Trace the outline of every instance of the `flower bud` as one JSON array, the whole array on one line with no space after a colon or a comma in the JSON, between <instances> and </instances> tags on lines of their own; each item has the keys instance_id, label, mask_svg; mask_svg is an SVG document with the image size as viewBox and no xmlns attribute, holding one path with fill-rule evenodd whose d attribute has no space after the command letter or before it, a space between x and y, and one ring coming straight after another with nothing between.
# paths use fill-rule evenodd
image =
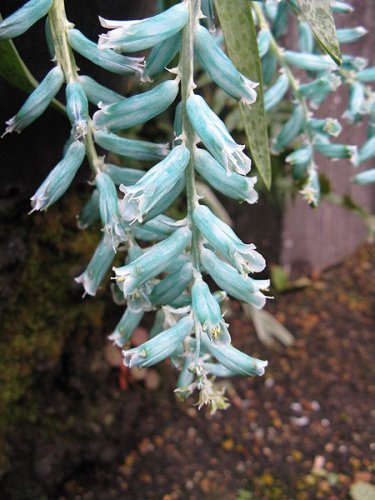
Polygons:
<instances>
[{"instance_id":1,"label":"flower bud","mask_svg":"<svg viewBox=\"0 0 375 500\"><path fill-rule=\"evenodd\" d=\"M280 75L276 81L264 94L264 102L266 111L270 111L279 104L285 95L289 87L289 80L287 76L283 70Z\"/></svg>"},{"instance_id":2,"label":"flower bud","mask_svg":"<svg viewBox=\"0 0 375 500\"><path fill-rule=\"evenodd\" d=\"M213 37L203 26L197 25L195 32L195 51L199 61L214 82L220 87L229 95L247 104L251 104L255 102L256 98L256 92L254 89L258 84L253 82L240 73L226 55L217 44Z\"/></svg>"},{"instance_id":3,"label":"flower bud","mask_svg":"<svg viewBox=\"0 0 375 500\"><path fill-rule=\"evenodd\" d=\"M363 69L357 73L356 77L359 81L363 83L367 83L375 81L375 66L374 66Z\"/></svg>"},{"instance_id":4,"label":"flower bud","mask_svg":"<svg viewBox=\"0 0 375 500\"><path fill-rule=\"evenodd\" d=\"M343 116L348 122L352 124L357 123L362 120L363 116L365 113L365 88L363 84L357 81L351 84L349 88L349 99L347 108L343 115Z\"/></svg>"},{"instance_id":5,"label":"flower bud","mask_svg":"<svg viewBox=\"0 0 375 500\"><path fill-rule=\"evenodd\" d=\"M165 359L173 354L176 349L180 346L183 341L192 331L194 324L193 320L189 317L184 317L170 328L157 335L150 340L142 344L138 347L123 352L125 366L130 368L135 367L143 368L151 366Z\"/></svg>"},{"instance_id":6,"label":"flower bud","mask_svg":"<svg viewBox=\"0 0 375 500\"><path fill-rule=\"evenodd\" d=\"M337 144L333 144L328 141L324 140L322 136L319 136L316 141L314 145L314 149L315 149L325 156L334 160L343 159L347 158L351 160L355 164L358 152L357 150L357 146L351 145Z\"/></svg>"},{"instance_id":7,"label":"flower bud","mask_svg":"<svg viewBox=\"0 0 375 500\"><path fill-rule=\"evenodd\" d=\"M350 13L354 11L354 7L349 4L345 2L341 1L333 1L331 5L333 13Z\"/></svg>"},{"instance_id":8,"label":"flower bud","mask_svg":"<svg viewBox=\"0 0 375 500\"><path fill-rule=\"evenodd\" d=\"M122 347L129 342L134 332L139 325L144 315L144 311L134 312L127 308L119 322L116 326L112 334L108 336L108 339L112 341L117 347Z\"/></svg>"},{"instance_id":9,"label":"flower bud","mask_svg":"<svg viewBox=\"0 0 375 500\"><path fill-rule=\"evenodd\" d=\"M168 108L176 98L179 88L177 80L168 80L144 93L125 99L121 102L106 106L104 106L94 114L93 119L94 128L108 128L115 131L127 129L146 122L158 115Z\"/></svg>"},{"instance_id":10,"label":"flower bud","mask_svg":"<svg viewBox=\"0 0 375 500\"><path fill-rule=\"evenodd\" d=\"M271 35L270 31L264 28L259 31L257 38L258 50L260 58L263 58L268 52L270 47Z\"/></svg>"},{"instance_id":11,"label":"flower bud","mask_svg":"<svg viewBox=\"0 0 375 500\"><path fill-rule=\"evenodd\" d=\"M345 28L337 29L337 36L339 44L352 43L360 39L368 33L368 32L364 27L360 26L353 28Z\"/></svg>"},{"instance_id":12,"label":"flower bud","mask_svg":"<svg viewBox=\"0 0 375 500\"><path fill-rule=\"evenodd\" d=\"M160 241L168 237L175 231L178 226L176 225L174 220L169 217L165 215L158 215L158 216L149 221L144 223L140 225L135 226L134 230L134 234L135 238L145 241Z\"/></svg>"},{"instance_id":13,"label":"flower bud","mask_svg":"<svg viewBox=\"0 0 375 500\"><path fill-rule=\"evenodd\" d=\"M134 184L142 178L145 173L145 171L138 169L122 167L112 164L106 163L104 167L105 172L113 181L117 185L122 184L126 186L129 186Z\"/></svg>"},{"instance_id":14,"label":"flower bud","mask_svg":"<svg viewBox=\"0 0 375 500\"><path fill-rule=\"evenodd\" d=\"M118 136L105 130L96 130L94 133L95 142L100 146L109 151L125 157L142 161L155 161L163 159L169 152L169 148L168 144L158 144L145 141L129 139Z\"/></svg>"},{"instance_id":15,"label":"flower bud","mask_svg":"<svg viewBox=\"0 0 375 500\"><path fill-rule=\"evenodd\" d=\"M71 46L75 51L98 66L99 66L113 73L123 75L134 73L140 76L143 74L143 57L129 57L123 56L111 50L102 50L93 42L88 39L79 31L75 29L68 30L68 39Z\"/></svg>"},{"instance_id":16,"label":"flower bud","mask_svg":"<svg viewBox=\"0 0 375 500\"><path fill-rule=\"evenodd\" d=\"M360 185L374 183L375 181L375 168L373 168L360 173L356 175L352 178L352 181L357 184L362 184Z\"/></svg>"},{"instance_id":17,"label":"flower bud","mask_svg":"<svg viewBox=\"0 0 375 500\"><path fill-rule=\"evenodd\" d=\"M191 262L188 262L174 273L169 275L161 280L153 289L150 298L151 301L154 306L159 307L163 305L167 305L180 296L190 283L193 275Z\"/></svg>"},{"instance_id":18,"label":"flower bud","mask_svg":"<svg viewBox=\"0 0 375 500\"><path fill-rule=\"evenodd\" d=\"M227 171L228 175L233 171L245 175L251 170L251 160L243 152L245 146L239 145L235 142L229 133L225 125L209 107L203 98L197 95L193 95L188 98L186 106L187 112L190 122L202 141L213 156Z\"/></svg>"},{"instance_id":19,"label":"flower bud","mask_svg":"<svg viewBox=\"0 0 375 500\"><path fill-rule=\"evenodd\" d=\"M145 82L152 82L166 67L174 58L181 48L181 34L179 33L155 45L145 60L145 68L144 73L141 79Z\"/></svg>"},{"instance_id":20,"label":"flower bud","mask_svg":"<svg viewBox=\"0 0 375 500\"><path fill-rule=\"evenodd\" d=\"M4 135L15 131L19 133L40 116L42 115L60 89L64 81L64 75L59 65L50 70L50 71L34 91L29 96L17 114L12 118L6 122L8 126L5 131Z\"/></svg>"},{"instance_id":21,"label":"flower bud","mask_svg":"<svg viewBox=\"0 0 375 500\"><path fill-rule=\"evenodd\" d=\"M375 156L375 136L369 138L361 147L359 151L358 156L355 161L355 165L357 166Z\"/></svg>"},{"instance_id":22,"label":"flower bud","mask_svg":"<svg viewBox=\"0 0 375 500\"><path fill-rule=\"evenodd\" d=\"M266 263L263 257L255 250L257 248L252 244L246 244L241 241L230 227L213 214L209 208L202 205L197 205L193 212L193 219L194 223L201 233L215 249L233 265L240 273L247 274L250 272L260 272L265 269Z\"/></svg>"},{"instance_id":23,"label":"flower bud","mask_svg":"<svg viewBox=\"0 0 375 500\"><path fill-rule=\"evenodd\" d=\"M125 98L123 96L98 83L91 77L82 75L83 76L79 76L78 81L85 93L89 102L97 106L100 103L107 105L116 103L121 101Z\"/></svg>"},{"instance_id":24,"label":"flower bud","mask_svg":"<svg viewBox=\"0 0 375 500\"><path fill-rule=\"evenodd\" d=\"M337 66L328 55L321 55L306 53L295 52L286 50L283 54L283 57L286 62L299 68L308 71L326 71L333 70L337 68Z\"/></svg>"},{"instance_id":25,"label":"flower bud","mask_svg":"<svg viewBox=\"0 0 375 500\"><path fill-rule=\"evenodd\" d=\"M105 233L94 253L94 254L85 271L79 276L74 279L78 283L82 283L86 294L93 296L95 295L101 283L109 269L115 256L115 251L113 247L112 239Z\"/></svg>"},{"instance_id":26,"label":"flower bud","mask_svg":"<svg viewBox=\"0 0 375 500\"><path fill-rule=\"evenodd\" d=\"M314 36L311 29L309 25L306 21L300 21L298 31L298 47L300 52L308 53L312 53L314 51L314 47L315 43Z\"/></svg>"},{"instance_id":27,"label":"flower bud","mask_svg":"<svg viewBox=\"0 0 375 500\"><path fill-rule=\"evenodd\" d=\"M75 139L80 139L86 135L88 127L88 102L84 90L78 82L67 83L66 90L66 99L67 103L66 107L66 111L74 131L74 135Z\"/></svg>"},{"instance_id":28,"label":"flower bud","mask_svg":"<svg viewBox=\"0 0 375 500\"><path fill-rule=\"evenodd\" d=\"M174 35L184 27L188 19L189 13L187 4L183 2L174 6L155 16L141 20L129 21L113 21L104 19L99 17L102 26L113 31L99 36L99 48L107 49L111 48L121 52L134 52L146 49L154 46L160 42Z\"/></svg>"},{"instance_id":29,"label":"flower bud","mask_svg":"<svg viewBox=\"0 0 375 500\"><path fill-rule=\"evenodd\" d=\"M76 141L70 145L63 158L54 168L36 192L31 199L32 211L39 210L45 210L62 196L68 189L73 179L85 156L85 148L84 144L78 141Z\"/></svg>"},{"instance_id":30,"label":"flower bud","mask_svg":"<svg viewBox=\"0 0 375 500\"><path fill-rule=\"evenodd\" d=\"M280 132L275 139L272 146L273 152L277 155L294 140L301 132L304 128L306 123L306 114L303 106L299 104L294 106L293 110L289 119L284 125Z\"/></svg>"},{"instance_id":31,"label":"flower bud","mask_svg":"<svg viewBox=\"0 0 375 500\"><path fill-rule=\"evenodd\" d=\"M52 0L30 0L0 23L0 41L17 37L25 32L35 23L40 19L47 14L52 5Z\"/></svg>"},{"instance_id":32,"label":"flower bud","mask_svg":"<svg viewBox=\"0 0 375 500\"><path fill-rule=\"evenodd\" d=\"M127 240L125 233L124 226L125 226L121 218L119 210L117 193L115 184L109 175L103 172L99 172L94 179L100 195L99 202L99 207L102 224L104 225L103 230L106 233L112 238L114 248L122 241Z\"/></svg>"},{"instance_id":33,"label":"flower bud","mask_svg":"<svg viewBox=\"0 0 375 500\"><path fill-rule=\"evenodd\" d=\"M99 191L95 188L90 198L86 203L82 209L78 217L78 225L79 229L85 229L93 224L98 221L100 217L99 202Z\"/></svg>"}]
</instances>

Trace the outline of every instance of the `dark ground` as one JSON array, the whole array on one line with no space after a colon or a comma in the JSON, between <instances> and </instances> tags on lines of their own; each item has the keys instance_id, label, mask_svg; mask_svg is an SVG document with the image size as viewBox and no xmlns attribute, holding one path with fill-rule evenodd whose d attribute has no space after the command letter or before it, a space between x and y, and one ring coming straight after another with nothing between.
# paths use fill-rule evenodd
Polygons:
<instances>
[{"instance_id":1,"label":"dark ground","mask_svg":"<svg viewBox=\"0 0 375 500\"><path fill-rule=\"evenodd\" d=\"M227 385L232 407L226 411L212 416L205 410L199 411L191 404L177 402L172 392L176 374L165 364L159 370L161 384L154 390L145 389L145 384L158 385L157 372L149 370L146 380L138 381L116 367L116 354L108 347L103 349L103 332L87 339L85 346L78 351L73 338L68 346L54 380L41 387L42 391L49 390L49 401L45 409L50 420L35 423L22 433L22 442L15 439L12 448L12 468L3 478L0 497L5 499L164 499L299 499L320 498L332 500L349 498L349 488L354 481L371 482L375 477L375 382L374 371L375 349L374 337L375 317L375 247L363 246L350 260L314 279L310 288L281 295L267 308L294 333L297 342L291 347L271 351L259 343L252 328L241 314L238 304L233 304L234 313L230 320L234 343L246 351L269 361L266 377L254 379L236 378ZM54 428L51 422L60 422L60 435L46 438L46 427Z\"/></svg>"}]
</instances>

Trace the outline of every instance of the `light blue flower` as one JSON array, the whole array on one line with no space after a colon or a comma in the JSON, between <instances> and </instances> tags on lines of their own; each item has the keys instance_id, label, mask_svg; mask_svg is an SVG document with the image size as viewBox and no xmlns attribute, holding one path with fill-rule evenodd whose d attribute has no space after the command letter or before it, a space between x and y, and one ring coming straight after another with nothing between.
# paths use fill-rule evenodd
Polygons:
<instances>
[{"instance_id":1,"label":"light blue flower","mask_svg":"<svg viewBox=\"0 0 375 500\"><path fill-rule=\"evenodd\" d=\"M17 37L25 32L37 21L47 14L52 5L52 0L30 0L0 23L0 41Z\"/></svg>"},{"instance_id":2,"label":"light blue flower","mask_svg":"<svg viewBox=\"0 0 375 500\"><path fill-rule=\"evenodd\" d=\"M266 111L270 111L280 103L288 90L289 86L289 80L287 76L283 70L280 75L274 84L268 89L266 91L264 95L264 103Z\"/></svg>"},{"instance_id":3,"label":"light blue flower","mask_svg":"<svg viewBox=\"0 0 375 500\"><path fill-rule=\"evenodd\" d=\"M314 149L315 149L325 156L334 160L343 159L347 158L351 160L355 164L357 160L356 159L358 153L356 145L335 144L331 143L327 140L323 140L322 136L318 136L316 140L314 145Z\"/></svg>"},{"instance_id":4,"label":"light blue flower","mask_svg":"<svg viewBox=\"0 0 375 500\"><path fill-rule=\"evenodd\" d=\"M232 266L219 258L210 250L206 248L202 248L201 253L201 262L205 269L211 276L217 285L235 298L251 304L258 309L263 308L267 299L260 290L268 288L270 284L269 280L255 280L240 273Z\"/></svg>"},{"instance_id":5,"label":"light blue flower","mask_svg":"<svg viewBox=\"0 0 375 500\"><path fill-rule=\"evenodd\" d=\"M115 74L125 75L135 73L142 77L144 65L143 63L145 57L129 57L123 56L112 50L100 50L96 44L88 39L79 31L75 29L68 30L68 39L70 44L74 50L95 64Z\"/></svg>"},{"instance_id":6,"label":"light blue flower","mask_svg":"<svg viewBox=\"0 0 375 500\"><path fill-rule=\"evenodd\" d=\"M141 311L149 311L155 308L151 302L150 297L154 284L153 280L147 280L134 289L134 290L125 297L130 311L137 313ZM129 238L128 246L129 244L128 251L126 260L126 264L130 264L143 255L144 250L136 243ZM123 288L123 284L117 282L118 287L124 297Z\"/></svg>"},{"instance_id":7,"label":"light blue flower","mask_svg":"<svg viewBox=\"0 0 375 500\"><path fill-rule=\"evenodd\" d=\"M320 193L321 195L319 176L315 166L311 165L309 172L308 177L300 193L302 196L308 203L313 209L318 206L320 202Z\"/></svg>"},{"instance_id":8,"label":"light blue flower","mask_svg":"<svg viewBox=\"0 0 375 500\"><path fill-rule=\"evenodd\" d=\"M206 22L208 28L211 33L214 33L216 29L215 26L214 5L214 1L212 0L201 0L201 7L202 13L205 18L205 24Z\"/></svg>"},{"instance_id":9,"label":"light blue flower","mask_svg":"<svg viewBox=\"0 0 375 500\"><path fill-rule=\"evenodd\" d=\"M114 183L118 185L122 184L126 186L129 186L134 184L142 178L146 171L132 168L123 167L107 163L104 166L104 170L106 174L110 176Z\"/></svg>"},{"instance_id":10,"label":"light blue flower","mask_svg":"<svg viewBox=\"0 0 375 500\"><path fill-rule=\"evenodd\" d=\"M350 13L354 11L354 7L351 5L345 2L341 1L333 1L331 5L333 13Z\"/></svg>"},{"instance_id":11,"label":"light blue flower","mask_svg":"<svg viewBox=\"0 0 375 500\"><path fill-rule=\"evenodd\" d=\"M308 122L308 126L314 131L324 135L325 134L333 137L337 137L342 132L342 127L340 123L336 119L330 118L322 119L310 118Z\"/></svg>"},{"instance_id":12,"label":"light blue flower","mask_svg":"<svg viewBox=\"0 0 375 500\"><path fill-rule=\"evenodd\" d=\"M135 367L143 368L151 366L169 357L176 351L183 341L192 331L194 324L193 320L188 316L183 318L170 328L157 335L150 340L142 344L138 347L123 352L125 366L130 368Z\"/></svg>"},{"instance_id":13,"label":"light blue flower","mask_svg":"<svg viewBox=\"0 0 375 500\"><path fill-rule=\"evenodd\" d=\"M99 17L102 26L111 30L109 33L100 35L99 40L99 48L107 49L112 48L122 52L134 52L146 49L154 46L160 42L174 35L184 27L188 19L189 13L187 4L183 2L174 6L155 16L141 20L131 21L113 21L104 19Z\"/></svg>"},{"instance_id":14,"label":"light blue flower","mask_svg":"<svg viewBox=\"0 0 375 500\"><path fill-rule=\"evenodd\" d=\"M235 142L229 133L225 125L209 107L203 98L197 95L192 95L188 98L186 106L187 112L190 122L202 141L213 156L227 171L228 175L233 171L245 175L251 170L251 161L243 152L245 146L239 145Z\"/></svg>"},{"instance_id":15,"label":"light blue flower","mask_svg":"<svg viewBox=\"0 0 375 500\"><path fill-rule=\"evenodd\" d=\"M125 98L123 96L104 86L98 83L92 78L88 76L82 75L77 79L79 83L83 89L87 97L88 101L92 103L97 106L100 103L106 104L104 105L113 104L121 101Z\"/></svg>"},{"instance_id":16,"label":"light blue flower","mask_svg":"<svg viewBox=\"0 0 375 500\"><path fill-rule=\"evenodd\" d=\"M358 72L356 76L356 79L363 83L367 83L375 81L375 66L373 66L364 69Z\"/></svg>"},{"instance_id":17,"label":"light blue flower","mask_svg":"<svg viewBox=\"0 0 375 500\"><path fill-rule=\"evenodd\" d=\"M286 157L285 161L293 166L293 177L298 180L304 177L312 161L313 157L313 151L311 146L306 146L296 150Z\"/></svg>"},{"instance_id":18,"label":"light blue flower","mask_svg":"<svg viewBox=\"0 0 375 500\"><path fill-rule=\"evenodd\" d=\"M245 201L250 204L256 203L258 200L258 194L254 187L257 181L257 176L248 177L232 172L230 176L227 175L221 165L205 150L197 148L194 154L194 164L195 168L199 173L210 185L223 194L233 199L241 201Z\"/></svg>"},{"instance_id":19,"label":"light blue flower","mask_svg":"<svg viewBox=\"0 0 375 500\"><path fill-rule=\"evenodd\" d=\"M113 343L119 347L123 347L127 342L129 342L134 332L139 325L144 315L144 311L134 312L127 308L124 313L122 317L112 333L108 337Z\"/></svg>"},{"instance_id":20,"label":"light blue flower","mask_svg":"<svg viewBox=\"0 0 375 500\"><path fill-rule=\"evenodd\" d=\"M194 43L195 51L199 61L214 82L220 87L229 95L242 102L249 105L255 102L257 95L255 89L258 84L251 81L239 72L232 62L220 48L211 34L203 26L197 25L195 32L195 41Z\"/></svg>"},{"instance_id":21,"label":"light blue flower","mask_svg":"<svg viewBox=\"0 0 375 500\"><path fill-rule=\"evenodd\" d=\"M288 28L288 20L290 9L289 11L289 6L287 2L278 2L278 4L275 18L274 19L272 28L273 34L276 39L280 38L285 33Z\"/></svg>"},{"instance_id":22,"label":"light blue flower","mask_svg":"<svg viewBox=\"0 0 375 500\"><path fill-rule=\"evenodd\" d=\"M229 226L214 215L208 207L201 205L197 205L193 212L193 222L202 234L214 248L217 251L231 263L240 273L247 274L250 272L260 272L265 268L266 264L264 259L255 249L255 245L243 243Z\"/></svg>"},{"instance_id":23,"label":"light blue flower","mask_svg":"<svg viewBox=\"0 0 375 500\"><path fill-rule=\"evenodd\" d=\"M152 82L166 67L174 58L180 50L181 46L181 34L177 32L177 34L155 45L146 59L144 72L142 77L142 81Z\"/></svg>"},{"instance_id":24,"label":"light blue flower","mask_svg":"<svg viewBox=\"0 0 375 500\"><path fill-rule=\"evenodd\" d=\"M300 104L296 104L293 109L289 120L285 123L280 132L277 136L273 142L272 147L274 153L278 154L295 139L303 130L306 124L306 115L304 107Z\"/></svg>"},{"instance_id":25,"label":"light blue flower","mask_svg":"<svg viewBox=\"0 0 375 500\"><path fill-rule=\"evenodd\" d=\"M368 139L361 147L355 160L355 164L356 166L366 161L375 156L375 136L373 136Z\"/></svg>"},{"instance_id":26,"label":"light blue flower","mask_svg":"<svg viewBox=\"0 0 375 500\"><path fill-rule=\"evenodd\" d=\"M16 115L6 122L7 126L4 135L15 131L19 133L35 120L42 115L60 89L64 81L64 75L60 66L55 66L46 76L34 91L32 92Z\"/></svg>"},{"instance_id":27,"label":"light blue flower","mask_svg":"<svg viewBox=\"0 0 375 500\"><path fill-rule=\"evenodd\" d=\"M344 54L342 57L342 64L341 68L349 71L353 71L357 72L363 70L368 64L368 59L362 57L347 55L349 54Z\"/></svg>"},{"instance_id":28,"label":"light blue flower","mask_svg":"<svg viewBox=\"0 0 375 500\"><path fill-rule=\"evenodd\" d=\"M327 71L336 69L336 65L331 58L327 55L321 55L306 53L295 52L287 50L283 52L283 57L286 62L299 68L308 71Z\"/></svg>"},{"instance_id":29,"label":"light blue flower","mask_svg":"<svg viewBox=\"0 0 375 500\"><path fill-rule=\"evenodd\" d=\"M171 235L178 227L175 220L165 215L161 214L151 220L140 225L134 226L134 234L135 238L145 241L160 241Z\"/></svg>"},{"instance_id":30,"label":"light blue flower","mask_svg":"<svg viewBox=\"0 0 375 500\"><path fill-rule=\"evenodd\" d=\"M176 98L179 88L178 80L167 80L148 91L125 99L121 102L105 106L95 113L93 117L93 123L95 128L108 128L115 131L124 130L148 121L161 113L171 105Z\"/></svg>"},{"instance_id":31,"label":"light blue flower","mask_svg":"<svg viewBox=\"0 0 375 500\"><path fill-rule=\"evenodd\" d=\"M368 33L368 32L364 27L360 26L353 28L345 28L337 29L337 37L340 44L351 43L352 43L360 39Z\"/></svg>"},{"instance_id":32,"label":"light blue flower","mask_svg":"<svg viewBox=\"0 0 375 500\"><path fill-rule=\"evenodd\" d=\"M169 144L161 144L138 140L124 138L104 130L96 130L94 133L94 139L97 144L105 149L114 153L125 157L142 161L155 161L163 159L169 152Z\"/></svg>"},{"instance_id":33,"label":"light blue flower","mask_svg":"<svg viewBox=\"0 0 375 500\"><path fill-rule=\"evenodd\" d=\"M87 134L88 126L88 103L86 95L81 85L77 82L71 82L66 85L66 111L73 128L75 140L83 137Z\"/></svg>"},{"instance_id":34,"label":"light blue flower","mask_svg":"<svg viewBox=\"0 0 375 500\"><path fill-rule=\"evenodd\" d=\"M258 50L260 58L263 58L268 52L270 48L271 34L269 30L264 28L259 31L259 32L257 36L257 40Z\"/></svg>"},{"instance_id":35,"label":"light blue flower","mask_svg":"<svg viewBox=\"0 0 375 500\"><path fill-rule=\"evenodd\" d=\"M175 231L171 236L147 249L139 258L124 266L114 268L117 282L120 284L125 298L142 284L161 273L175 258L179 256L190 242L191 238L191 231L186 226Z\"/></svg>"},{"instance_id":36,"label":"light blue flower","mask_svg":"<svg viewBox=\"0 0 375 500\"><path fill-rule=\"evenodd\" d=\"M231 339L227 326L228 326L223 319L219 304L212 295L208 286L203 280L201 276L197 274L191 291L192 297L192 306L194 314L198 322L199 328L201 332L205 332L208 336L211 342L220 345L225 345L230 343Z\"/></svg>"},{"instance_id":37,"label":"light blue flower","mask_svg":"<svg viewBox=\"0 0 375 500\"><path fill-rule=\"evenodd\" d=\"M327 97L329 93L335 91L341 84L341 79L336 74L332 73L328 73L313 81L305 84L300 84L299 91L306 97L313 100L317 105L321 103Z\"/></svg>"},{"instance_id":38,"label":"light blue flower","mask_svg":"<svg viewBox=\"0 0 375 500\"><path fill-rule=\"evenodd\" d=\"M357 81L355 81L350 85L349 90L349 99L347 108L342 116L351 124L357 123L362 120L365 113L365 88L363 84Z\"/></svg>"},{"instance_id":39,"label":"light blue flower","mask_svg":"<svg viewBox=\"0 0 375 500\"><path fill-rule=\"evenodd\" d=\"M374 183L375 181L375 168L373 168L360 173L355 175L356 176L352 177L352 181L357 184L367 184Z\"/></svg>"},{"instance_id":40,"label":"light blue flower","mask_svg":"<svg viewBox=\"0 0 375 500\"><path fill-rule=\"evenodd\" d=\"M315 44L314 36L310 27L308 23L304 21L300 21L298 28L298 47L300 52L309 53L313 53Z\"/></svg>"},{"instance_id":41,"label":"light blue flower","mask_svg":"<svg viewBox=\"0 0 375 500\"><path fill-rule=\"evenodd\" d=\"M191 261L186 263L174 273L169 275L164 278L154 287L150 296L150 300L154 306L158 307L169 304L179 297L191 282L193 274Z\"/></svg>"},{"instance_id":42,"label":"light blue flower","mask_svg":"<svg viewBox=\"0 0 375 500\"><path fill-rule=\"evenodd\" d=\"M190 156L189 150L183 145L179 145L172 149L170 153L164 160L153 167L135 184L127 187L121 184L120 189L125 195L124 198L120 203L120 210L122 218L131 223L137 221L142 222L145 215L158 205L161 199L170 193L171 190L183 176L185 169L188 164Z\"/></svg>"},{"instance_id":43,"label":"light blue flower","mask_svg":"<svg viewBox=\"0 0 375 500\"><path fill-rule=\"evenodd\" d=\"M126 241L125 226L121 218L118 203L117 193L115 184L109 175L103 172L99 172L95 178L95 183L100 194L99 201L99 207L102 224L104 225L103 230L106 233L110 236L113 242L114 248L122 241Z\"/></svg>"},{"instance_id":44,"label":"light blue flower","mask_svg":"<svg viewBox=\"0 0 375 500\"><path fill-rule=\"evenodd\" d=\"M54 203L66 192L70 185L85 156L85 145L79 141L74 141L68 148L63 158L54 168L36 192L31 198L32 212L38 210L45 210Z\"/></svg>"},{"instance_id":45,"label":"light blue flower","mask_svg":"<svg viewBox=\"0 0 375 500\"><path fill-rule=\"evenodd\" d=\"M87 228L99 220L100 216L99 203L99 191L96 189L94 189L91 196L82 209L78 217L78 227L83 230Z\"/></svg>"},{"instance_id":46,"label":"light blue flower","mask_svg":"<svg viewBox=\"0 0 375 500\"><path fill-rule=\"evenodd\" d=\"M85 271L79 276L75 278L75 281L82 284L87 295L95 296L95 295L99 287L110 267L115 256L112 239L105 233L96 249L94 254Z\"/></svg>"}]
</instances>

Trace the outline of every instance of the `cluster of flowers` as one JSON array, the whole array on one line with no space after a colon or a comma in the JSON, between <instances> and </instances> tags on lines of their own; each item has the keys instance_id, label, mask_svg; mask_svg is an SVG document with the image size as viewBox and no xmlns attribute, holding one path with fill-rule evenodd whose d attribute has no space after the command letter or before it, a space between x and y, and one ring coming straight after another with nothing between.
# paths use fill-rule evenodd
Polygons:
<instances>
[{"instance_id":1,"label":"cluster of flowers","mask_svg":"<svg viewBox=\"0 0 375 500\"><path fill-rule=\"evenodd\" d=\"M344 54L341 66L337 66L328 55L322 55L312 32L301 13L296 0L268 0L261 5L253 4L254 16L258 23L258 47L262 62L264 82L268 88L265 93L265 107L268 112L274 110L279 103L284 100L289 90L292 101L292 110L288 119L272 142L272 150L276 155L287 149L295 150L285 158L292 167L293 176L303 188L301 192L304 197L312 206L316 206L320 199L320 187L318 170L314 157L315 151L334 160L345 158L350 159L355 167L375 156L375 95L373 90L368 84L375 81L375 67L367 67L368 61L361 57ZM368 132L368 139L358 150L356 146L331 142L340 134L342 127L336 119L328 118L315 118L313 113L322 105L330 93L335 91L341 85L347 85L349 89L349 97L347 107L343 117L348 123L355 124L363 120L366 115L370 116ZM291 14L294 14L298 22L298 51L286 50L279 44L285 35ZM339 44L349 44L358 40L368 32L363 27L337 29ZM352 178L355 183L365 184L375 181L375 168L359 173ZM345 14L353 12L353 7L344 2L332 1L332 12ZM294 76L293 68L297 68L298 75L302 82Z\"/></svg>"},{"instance_id":2,"label":"cluster of flowers","mask_svg":"<svg viewBox=\"0 0 375 500\"><path fill-rule=\"evenodd\" d=\"M30 96L15 117L9 120L6 132L21 131L42 114L65 81L66 85L66 111L72 125L71 136L65 147L63 158L51 172L31 199L33 210L45 210L66 192L86 155L94 173L95 190L79 216L79 227L86 228L100 217L103 228L103 236L87 268L76 280L83 285L86 294L95 295L118 251L127 250L125 264L114 269L116 283L113 287L113 295L117 303L126 304L125 312L109 339L124 349L124 364L129 367L148 367L168 357L181 372L177 385L180 395L185 396L199 389L199 405L211 403L213 410L226 407L227 403L222 391L215 389L210 376L263 375L267 362L252 357L234 348L221 309L226 293L257 308L265 306L266 298L262 291L269 287L269 280L256 280L249 276L265 269L265 261L252 244L243 243L227 224L202 203L195 190L194 179L198 173L219 192L238 201L257 202L256 177L246 177L252 165L249 159L202 97L194 93L193 69L195 56L213 81L230 96L247 104L256 100L255 84L240 74L200 21L211 19L212 1L186 0L153 17L138 21L113 21L100 19L102 25L109 30L95 45L66 20L63 0L31 0L0 24L0 39L13 38L23 33L35 22L48 13L46 35L55 66ZM79 75L74 61L74 51L113 73L138 75L143 82L152 82L180 52L179 64L173 71L176 76L156 85L146 92L126 98L101 85L88 76ZM176 100L181 89L181 102L177 105L174 124L175 136L172 146L127 138L117 133L144 123L163 112ZM95 144L108 151L134 160L151 162L155 165L147 171L110 164L96 153ZM148 342L128 350L132 335L146 312L158 309ZM163 214L186 187L188 203L187 218L177 221ZM204 279L208 274L222 291L212 292ZM122 55L151 49L146 59ZM98 108L90 119L89 102ZM138 244L138 240L151 243L147 248Z\"/></svg>"}]
</instances>

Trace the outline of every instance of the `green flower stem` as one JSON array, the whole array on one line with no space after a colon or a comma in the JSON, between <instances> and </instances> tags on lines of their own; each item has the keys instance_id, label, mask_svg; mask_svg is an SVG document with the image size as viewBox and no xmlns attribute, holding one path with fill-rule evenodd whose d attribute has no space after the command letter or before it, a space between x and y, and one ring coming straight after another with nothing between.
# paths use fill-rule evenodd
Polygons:
<instances>
[{"instance_id":1,"label":"green flower stem","mask_svg":"<svg viewBox=\"0 0 375 500\"><path fill-rule=\"evenodd\" d=\"M185 172L186 184L186 190L188 214L191 223L192 233L192 255L194 267L199 271L199 232L193 223L192 218L193 211L198 199L195 183L194 166L194 159L196 139L195 133L189 121L186 110L186 104L187 100L192 93L195 87L194 80L194 33L201 12L200 8L201 0L189 0L189 19L183 31L182 44L179 67L179 73L181 80L182 123L183 136L186 146L190 152L190 160Z\"/></svg>"},{"instance_id":2,"label":"green flower stem","mask_svg":"<svg viewBox=\"0 0 375 500\"><path fill-rule=\"evenodd\" d=\"M72 25L69 22L66 16L65 5L64 0L54 0L48 15L50 27L56 55L56 60L64 72L66 83L71 83L78 80L78 72L76 63L73 52L68 42L67 34ZM101 169L102 161L97 154L93 137L92 125L90 119L88 130L85 139L86 153L90 166L94 173L98 173Z\"/></svg>"}]
</instances>

